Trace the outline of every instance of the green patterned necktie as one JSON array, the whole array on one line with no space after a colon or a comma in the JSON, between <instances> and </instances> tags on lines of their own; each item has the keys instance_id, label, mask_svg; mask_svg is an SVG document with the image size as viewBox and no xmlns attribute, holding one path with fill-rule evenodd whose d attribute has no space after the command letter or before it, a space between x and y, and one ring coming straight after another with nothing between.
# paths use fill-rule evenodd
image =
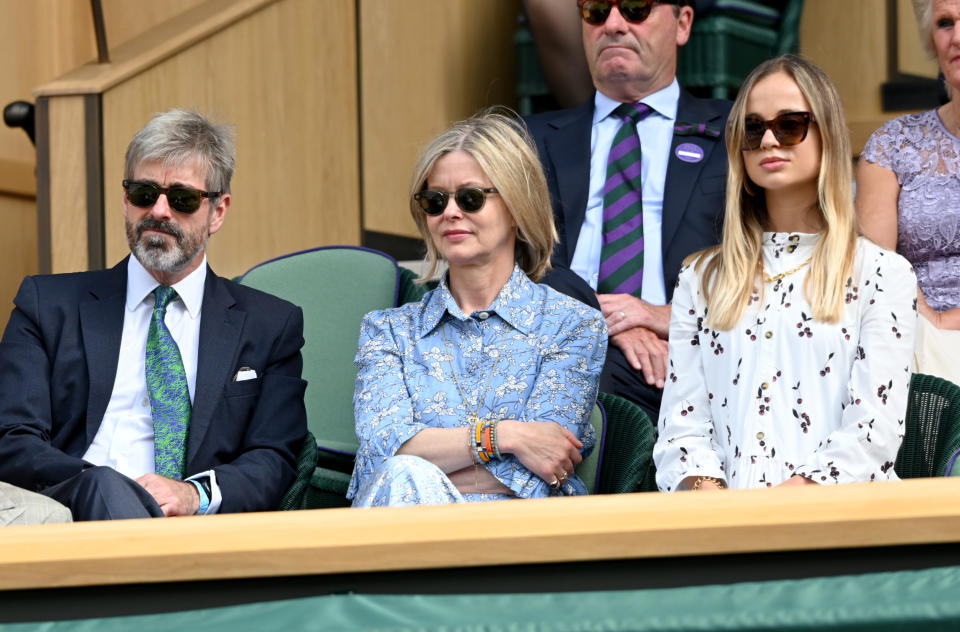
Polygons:
<instances>
[{"instance_id":1,"label":"green patterned necktie","mask_svg":"<svg viewBox=\"0 0 960 632\"><path fill-rule=\"evenodd\" d=\"M176 480L182 480L185 469L187 435L192 411L187 380L179 349L164 321L167 305L178 296L172 287L159 286L153 291L156 300L148 331L145 361L145 371L154 427L155 473Z\"/></svg>"}]
</instances>

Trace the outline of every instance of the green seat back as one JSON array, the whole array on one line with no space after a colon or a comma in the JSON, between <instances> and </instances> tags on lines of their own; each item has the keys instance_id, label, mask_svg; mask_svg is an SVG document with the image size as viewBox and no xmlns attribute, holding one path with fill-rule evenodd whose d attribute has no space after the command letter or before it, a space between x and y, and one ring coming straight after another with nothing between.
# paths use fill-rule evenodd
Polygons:
<instances>
[{"instance_id":1,"label":"green seat back","mask_svg":"<svg viewBox=\"0 0 960 632\"><path fill-rule=\"evenodd\" d=\"M600 392L598 396L598 402L603 408L606 415L606 421L602 444L602 452L599 477L597 488L598 493L629 493L656 489L655 482L650 480L654 475L652 464L652 452L656 437L654 428L648 417L639 406L624 398L612 394Z\"/></svg>"},{"instance_id":2,"label":"green seat back","mask_svg":"<svg viewBox=\"0 0 960 632\"><path fill-rule=\"evenodd\" d=\"M589 420L595 431L597 442L589 456L583 459L580 464L576 466L575 471L576 475L583 481L589 493L593 494L597 493L597 483L599 479L599 469L601 461L602 440L604 436L604 415L599 405L595 404Z\"/></svg>"},{"instance_id":3,"label":"green seat back","mask_svg":"<svg viewBox=\"0 0 960 632\"><path fill-rule=\"evenodd\" d=\"M901 478L911 478L945 476L955 456L960 449L960 387L949 381L938 377L918 373L912 376L906 414L904 438L894 469ZM954 472L960 468L953 466Z\"/></svg>"},{"instance_id":4,"label":"green seat back","mask_svg":"<svg viewBox=\"0 0 960 632\"><path fill-rule=\"evenodd\" d=\"M392 258L376 251L352 247L325 247L292 254L260 264L241 276L241 284L268 292L300 306L304 313L303 377L308 383L305 399L309 429L316 437L319 447L355 455L358 445L354 431L353 396L356 374L354 360L357 350L360 326L363 316L373 310L396 306L398 287L398 266Z\"/></svg>"}]
</instances>

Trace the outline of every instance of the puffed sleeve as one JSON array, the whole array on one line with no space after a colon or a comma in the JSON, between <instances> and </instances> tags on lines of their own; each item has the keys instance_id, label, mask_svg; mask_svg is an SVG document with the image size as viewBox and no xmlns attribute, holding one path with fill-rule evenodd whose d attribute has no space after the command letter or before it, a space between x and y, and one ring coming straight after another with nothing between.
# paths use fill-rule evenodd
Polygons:
<instances>
[{"instance_id":1,"label":"puffed sleeve","mask_svg":"<svg viewBox=\"0 0 960 632\"><path fill-rule=\"evenodd\" d=\"M685 266L681 271L672 303L669 339L668 373L661 403L658 438L652 455L657 469L657 485L663 491L675 491L680 483L688 476L708 476L724 479L722 451L716 441L701 351L699 334L707 312L698 301L700 278L692 266Z\"/></svg>"},{"instance_id":2,"label":"puffed sleeve","mask_svg":"<svg viewBox=\"0 0 960 632\"><path fill-rule=\"evenodd\" d=\"M351 498L362 483L363 477L370 475L385 459L394 455L401 445L426 427L414 419L411 401L404 377L404 364L398 338L412 335L412 331L401 331L404 319L389 316L394 310L370 312L363 318L355 363L358 369L354 396L355 430L360 444L347 496Z\"/></svg>"},{"instance_id":3,"label":"puffed sleeve","mask_svg":"<svg viewBox=\"0 0 960 632\"><path fill-rule=\"evenodd\" d=\"M916 302L916 278L908 261L893 252L876 249L872 262L865 265L866 274L861 286L861 300L866 300L860 314L858 347L852 364L849 386L849 399L843 410L840 428L828 435L805 463L796 469L797 473L819 483L843 483L879 480L898 480L893 467L903 437L917 317Z\"/></svg>"},{"instance_id":4,"label":"puffed sleeve","mask_svg":"<svg viewBox=\"0 0 960 632\"><path fill-rule=\"evenodd\" d=\"M589 418L596 400L599 380L606 354L607 332L605 322L600 312L572 300L562 299L556 308L545 313L545 320L552 321L553 339L541 340L544 351L530 395L524 407L522 421L553 421L571 431L583 444L582 454L588 455L597 441ZM522 498L547 496L550 491L548 484L514 459L510 459L511 465L506 472L494 471L495 476ZM577 480L567 485L566 493L585 494L587 489Z\"/></svg>"}]
</instances>

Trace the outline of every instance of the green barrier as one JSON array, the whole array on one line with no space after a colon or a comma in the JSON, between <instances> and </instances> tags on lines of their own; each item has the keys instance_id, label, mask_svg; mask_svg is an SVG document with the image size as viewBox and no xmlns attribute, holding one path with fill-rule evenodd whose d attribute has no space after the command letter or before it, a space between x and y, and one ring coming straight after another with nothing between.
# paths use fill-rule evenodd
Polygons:
<instances>
[{"instance_id":1,"label":"green barrier","mask_svg":"<svg viewBox=\"0 0 960 632\"><path fill-rule=\"evenodd\" d=\"M534 594L414 596L394 595L336 595L167 614L26 624L0 625L0 632L22 632L40 630L47 632L84 632L200 630L207 632L238 632L246 630L360 630L378 632L410 630L508 632L528 630L562 632L613 631L809 631L960 630L960 600L956 595L960 580L960 566L934 569L820 578L650 590Z\"/></svg>"}]
</instances>

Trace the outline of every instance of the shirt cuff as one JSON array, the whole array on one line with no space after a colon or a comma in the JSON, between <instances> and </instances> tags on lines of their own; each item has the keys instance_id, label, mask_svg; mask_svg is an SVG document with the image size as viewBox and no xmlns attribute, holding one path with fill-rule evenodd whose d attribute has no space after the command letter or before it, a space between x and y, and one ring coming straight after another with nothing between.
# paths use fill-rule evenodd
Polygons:
<instances>
[{"instance_id":1,"label":"shirt cuff","mask_svg":"<svg viewBox=\"0 0 960 632\"><path fill-rule=\"evenodd\" d=\"M212 495L209 501L209 505L205 511L201 512L198 511L198 515L208 515L218 513L220 507L222 502L222 496L217 482L215 470L210 470L193 475L185 480L190 481L206 477L209 479Z\"/></svg>"}]
</instances>

